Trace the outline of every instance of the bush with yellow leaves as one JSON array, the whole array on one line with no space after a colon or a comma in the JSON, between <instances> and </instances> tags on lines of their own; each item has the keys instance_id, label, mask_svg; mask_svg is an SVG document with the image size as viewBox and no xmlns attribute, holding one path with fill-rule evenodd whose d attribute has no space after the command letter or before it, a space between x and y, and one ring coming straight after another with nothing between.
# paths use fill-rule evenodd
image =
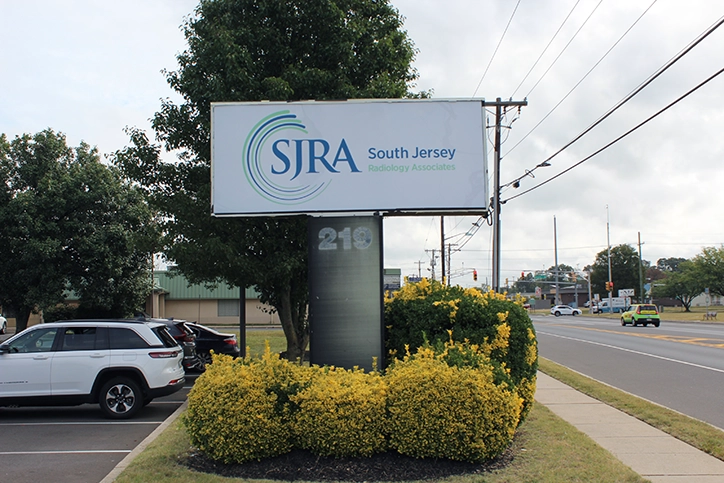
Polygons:
<instances>
[{"instance_id":1,"label":"bush with yellow leaves","mask_svg":"<svg viewBox=\"0 0 724 483\"><path fill-rule=\"evenodd\" d=\"M350 456L363 457L391 449L415 457L444 458L465 461L480 461L495 457L510 444L521 414L522 400L503 366L489 358L482 346L450 341L422 347L414 354L395 361L385 373L316 366L306 367L281 359L268 348L260 359L232 359L228 356L214 355L213 362L197 380L189 395L189 407L182 417L192 444L211 458L226 463L241 463L279 455L296 448L308 449L315 454L338 457Z\"/></svg>"},{"instance_id":2,"label":"bush with yellow leaves","mask_svg":"<svg viewBox=\"0 0 724 483\"><path fill-rule=\"evenodd\" d=\"M491 292L484 293L474 288L467 289L457 286L446 286L437 281L424 279L417 283L408 283L385 300L385 345L392 357L405 354L406 348L415 349L427 343L436 344L451 338L458 342L468 341L472 344L477 344L499 369L494 374L497 382L512 382L524 400L521 421L526 417L532 407L538 362L537 342L533 325L521 299L508 300L507 295Z\"/></svg>"},{"instance_id":3,"label":"bush with yellow leaves","mask_svg":"<svg viewBox=\"0 0 724 483\"><path fill-rule=\"evenodd\" d=\"M347 370L339 368L327 368L313 367L314 374L308 387L291 397L291 401L296 405L293 422L294 431L298 446L319 455L339 457L352 456L369 456L386 450L385 426L386 382L378 372L366 373L359 369Z\"/></svg>"},{"instance_id":4,"label":"bush with yellow leaves","mask_svg":"<svg viewBox=\"0 0 724 483\"><path fill-rule=\"evenodd\" d=\"M289 426L290 412L289 398L303 388L310 381L306 368L279 359L278 355L272 355L267 347L266 353L259 359L233 359L229 356L213 355L213 362L197 380L188 397L189 406L182 419L187 429L192 444L215 460L227 463L257 460L286 453L293 449L293 435Z\"/></svg>"},{"instance_id":5,"label":"bush with yellow leaves","mask_svg":"<svg viewBox=\"0 0 724 483\"><path fill-rule=\"evenodd\" d=\"M387 397L389 444L400 453L419 458L444 458L463 461L478 462L494 458L507 448L512 440L519 421L523 401L514 389L505 383L496 385L493 365L477 347L458 344L448 343L441 353L428 346L419 348L416 353L394 362L385 377L389 388ZM475 363L469 364L451 365L446 358L461 360L460 356Z\"/></svg>"}]
</instances>

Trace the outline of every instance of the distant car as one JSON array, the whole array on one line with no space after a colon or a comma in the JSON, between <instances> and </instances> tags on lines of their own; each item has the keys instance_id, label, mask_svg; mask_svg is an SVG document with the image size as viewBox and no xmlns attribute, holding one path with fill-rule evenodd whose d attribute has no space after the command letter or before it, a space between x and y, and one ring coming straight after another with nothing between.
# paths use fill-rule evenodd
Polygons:
<instances>
[{"instance_id":1,"label":"distant car","mask_svg":"<svg viewBox=\"0 0 724 483\"><path fill-rule=\"evenodd\" d=\"M635 326L642 324L646 326L650 323L656 327L660 327L660 317L656 305L652 304L634 304L627 308L622 315L621 320L621 325L624 326L628 324Z\"/></svg>"},{"instance_id":2,"label":"distant car","mask_svg":"<svg viewBox=\"0 0 724 483\"><path fill-rule=\"evenodd\" d=\"M184 354L183 363L184 370L187 372L196 368L198 361L196 351L196 334L187 326L188 322L185 320L170 318L152 318L144 320L162 323L166 325L171 335L183 349Z\"/></svg>"},{"instance_id":3,"label":"distant car","mask_svg":"<svg viewBox=\"0 0 724 483\"><path fill-rule=\"evenodd\" d=\"M196 339L197 368L203 370L207 364L212 362L211 351L218 354L226 354L234 357L238 357L241 351L235 334L222 333L203 325L191 322L186 322L186 326L194 332Z\"/></svg>"},{"instance_id":4,"label":"distant car","mask_svg":"<svg viewBox=\"0 0 724 483\"><path fill-rule=\"evenodd\" d=\"M7 322L6 318L0 315L0 335L2 335L6 334L7 330Z\"/></svg>"},{"instance_id":5,"label":"distant car","mask_svg":"<svg viewBox=\"0 0 724 483\"><path fill-rule=\"evenodd\" d=\"M563 315L570 315L574 316L582 314L582 312L580 309L571 307L567 305L558 305L551 307L551 314L557 317Z\"/></svg>"}]
</instances>

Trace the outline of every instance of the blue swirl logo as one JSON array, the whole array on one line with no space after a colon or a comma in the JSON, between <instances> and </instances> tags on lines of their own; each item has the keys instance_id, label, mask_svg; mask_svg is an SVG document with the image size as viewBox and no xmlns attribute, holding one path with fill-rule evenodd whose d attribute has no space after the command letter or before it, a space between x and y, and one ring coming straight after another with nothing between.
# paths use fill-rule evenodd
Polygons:
<instances>
[{"instance_id":1,"label":"blue swirl logo","mask_svg":"<svg viewBox=\"0 0 724 483\"><path fill-rule=\"evenodd\" d=\"M273 113L260 120L250 131L245 141L242 156L242 160L245 176L250 186L262 197L277 204L294 205L308 201L320 195L329 185L332 181L323 181L317 184L293 183L289 182L296 178L299 172L284 186L270 179L270 175L278 175L284 173L289 169L288 164L285 170L266 169L262 159L266 144L273 136L285 131L294 131L298 133L308 134L306 127L298 117L287 110ZM310 172L317 172L310 169Z\"/></svg>"}]
</instances>

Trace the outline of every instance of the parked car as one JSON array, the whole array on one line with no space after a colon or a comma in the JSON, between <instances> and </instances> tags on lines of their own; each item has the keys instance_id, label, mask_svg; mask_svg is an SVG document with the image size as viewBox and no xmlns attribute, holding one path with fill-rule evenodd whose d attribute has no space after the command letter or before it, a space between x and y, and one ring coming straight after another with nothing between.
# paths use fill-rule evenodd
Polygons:
<instances>
[{"instance_id":1,"label":"parked car","mask_svg":"<svg viewBox=\"0 0 724 483\"><path fill-rule=\"evenodd\" d=\"M234 357L238 357L241 351L235 334L221 333L216 330L197 323L187 322L186 326L190 328L194 333L196 337L197 368L203 370L207 364L211 364L211 351L218 354L226 354Z\"/></svg>"},{"instance_id":2,"label":"parked car","mask_svg":"<svg viewBox=\"0 0 724 483\"><path fill-rule=\"evenodd\" d=\"M3 335L7 333L7 320L4 316L0 315L0 335Z\"/></svg>"},{"instance_id":3,"label":"parked car","mask_svg":"<svg viewBox=\"0 0 724 483\"><path fill-rule=\"evenodd\" d=\"M571 307L567 305L558 305L551 307L551 314L557 317L563 315L572 315L574 316L582 314L582 312L580 309Z\"/></svg>"},{"instance_id":4,"label":"parked car","mask_svg":"<svg viewBox=\"0 0 724 483\"><path fill-rule=\"evenodd\" d=\"M196 351L196 338L195 333L187 326L188 322L185 320L170 318L152 318L147 320L165 324L168 328L171 335L183 349L183 366L185 371L189 371L195 369L198 363Z\"/></svg>"},{"instance_id":5,"label":"parked car","mask_svg":"<svg viewBox=\"0 0 724 483\"><path fill-rule=\"evenodd\" d=\"M155 398L171 394L181 389L185 380L182 364L183 356L182 350L163 324L138 320L78 320L46 323L30 327L0 344L0 406L49 406L97 403L106 416L113 419L130 418Z\"/></svg>"},{"instance_id":6,"label":"parked car","mask_svg":"<svg viewBox=\"0 0 724 483\"><path fill-rule=\"evenodd\" d=\"M624 311L621 318L621 325L624 326L628 324L635 326L642 324L646 326L650 323L656 327L660 327L660 317L656 305L652 304L633 304Z\"/></svg>"}]
</instances>

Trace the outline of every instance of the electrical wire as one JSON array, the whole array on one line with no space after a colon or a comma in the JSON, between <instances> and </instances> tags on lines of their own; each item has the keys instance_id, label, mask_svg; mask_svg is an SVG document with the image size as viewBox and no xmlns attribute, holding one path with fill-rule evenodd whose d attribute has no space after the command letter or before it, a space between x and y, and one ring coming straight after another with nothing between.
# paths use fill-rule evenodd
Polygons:
<instances>
[{"instance_id":1,"label":"electrical wire","mask_svg":"<svg viewBox=\"0 0 724 483\"><path fill-rule=\"evenodd\" d=\"M710 35L724 23L724 16L719 19L678 53L651 75L636 88L612 107L587 128L560 149L530 170L526 170L525 174L502 186L505 187L510 186L528 176L534 177L533 171L541 167L551 166L549 161L576 142L610 116L675 64L695 47ZM515 148L520 142L510 150ZM506 157L510 152L509 150Z\"/></svg>"},{"instance_id":2,"label":"electrical wire","mask_svg":"<svg viewBox=\"0 0 724 483\"><path fill-rule=\"evenodd\" d=\"M604 0L600 0L599 2L576 32L574 35L564 47L563 49L548 68L534 85L529 92L524 98L529 98L531 94L559 59L591 18L603 1Z\"/></svg>"},{"instance_id":3,"label":"electrical wire","mask_svg":"<svg viewBox=\"0 0 724 483\"><path fill-rule=\"evenodd\" d=\"M653 6L658 0L654 0L644 11L628 28L604 54L586 73L552 109L526 134L506 153L506 157L511 152L519 145L543 123L580 85L598 66L613 50L633 28Z\"/></svg>"},{"instance_id":4,"label":"electrical wire","mask_svg":"<svg viewBox=\"0 0 724 483\"><path fill-rule=\"evenodd\" d=\"M552 177L528 189L501 202L503 204L511 200L519 197L544 185L568 172L607 149L637 130L693 93L724 72L724 67L711 76L678 98L656 113L615 139L585 158Z\"/></svg>"},{"instance_id":5,"label":"electrical wire","mask_svg":"<svg viewBox=\"0 0 724 483\"><path fill-rule=\"evenodd\" d=\"M474 98L478 91L488 71L503 40L514 17L519 5L521 0L518 0L504 31L498 43L488 64L474 92L471 97Z\"/></svg>"},{"instance_id":6,"label":"electrical wire","mask_svg":"<svg viewBox=\"0 0 724 483\"><path fill-rule=\"evenodd\" d=\"M551 39L541 53L530 69L513 92L510 97L512 99L528 77L532 72L560 32L570 17L577 6L580 2L580 0L577 0L572 8Z\"/></svg>"}]
</instances>

